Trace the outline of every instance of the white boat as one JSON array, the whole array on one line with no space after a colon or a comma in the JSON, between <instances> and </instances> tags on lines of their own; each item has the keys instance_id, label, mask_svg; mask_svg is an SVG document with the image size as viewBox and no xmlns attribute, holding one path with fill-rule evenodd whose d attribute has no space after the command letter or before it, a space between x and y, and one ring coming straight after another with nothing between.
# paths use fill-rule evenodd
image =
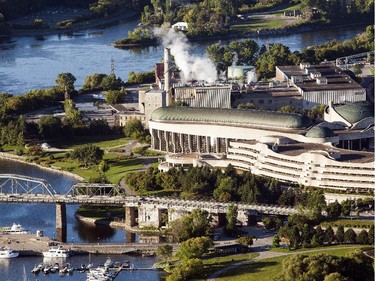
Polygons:
<instances>
[{"instance_id":1,"label":"white boat","mask_svg":"<svg viewBox=\"0 0 375 281\"><path fill-rule=\"evenodd\" d=\"M69 257L69 250L65 249L60 245L61 246L55 246L50 248L48 252L43 252L43 256L45 257L52 258L64 258Z\"/></svg>"},{"instance_id":2,"label":"white boat","mask_svg":"<svg viewBox=\"0 0 375 281\"><path fill-rule=\"evenodd\" d=\"M14 224L10 227L5 227L1 229L1 234L29 234L30 232L26 230L19 224L13 223Z\"/></svg>"},{"instance_id":3,"label":"white boat","mask_svg":"<svg viewBox=\"0 0 375 281\"><path fill-rule=\"evenodd\" d=\"M14 258L18 257L19 253L14 251L10 248L6 246L0 248L0 259L5 259Z\"/></svg>"}]
</instances>

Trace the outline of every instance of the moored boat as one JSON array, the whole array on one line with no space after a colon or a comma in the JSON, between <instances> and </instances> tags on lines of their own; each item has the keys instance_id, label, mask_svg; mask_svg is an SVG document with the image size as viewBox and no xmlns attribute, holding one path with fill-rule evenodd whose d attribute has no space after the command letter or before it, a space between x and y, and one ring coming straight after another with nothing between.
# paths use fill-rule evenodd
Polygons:
<instances>
[{"instance_id":1,"label":"moored boat","mask_svg":"<svg viewBox=\"0 0 375 281\"><path fill-rule=\"evenodd\" d=\"M1 234L29 234L30 232L26 230L19 224L13 223L14 224L10 227L5 227L1 228L0 233Z\"/></svg>"},{"instance_id":2,"label":"moored boat","mask_svg":"<svg viewBox=\"0 0 375 281\"><path fill-rule=\"evenodd\" d=\"M61 246L54 246L49 249L49 251L45 252L43 252L43 256L45 257L52 258L64 258L69 257L69 250L65 249L60 245Z\"/></svg>"},{"instance_id":3,"label":"moored boat","mask_svg":"<svg viewBox=\"0 0 375 281\"><path fill-rule=\"evenodd\" d=\"M0 259L5 259L14 258L18 257L19 253L14 251L10 248L6 246L4 246L0 248Z\"/></svg>"}]
</instances>

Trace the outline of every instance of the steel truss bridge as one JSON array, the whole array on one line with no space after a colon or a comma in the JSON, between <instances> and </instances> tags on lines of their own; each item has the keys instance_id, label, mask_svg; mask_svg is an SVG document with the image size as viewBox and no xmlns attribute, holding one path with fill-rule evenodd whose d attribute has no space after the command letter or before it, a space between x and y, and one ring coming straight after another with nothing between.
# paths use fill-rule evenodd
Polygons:
<instances>
[{"instance_id":1,"label":"steel truss bridge","mask_svg":"<svg viewBox=\"0 0 375 281\"><path fill-rule=\"evenodd\" d=\"M284 207L276 205L233 203L226 203L198 200L187 200L175 198L147 196L126 196L122 189L118 186L113 184L102 184L78 183L72 186L65 195L57 193L49 183L42 179L13 174L0 174L0 203L33 203L56 204L75 204L101 206L127 206L131 207L150 206L154 206L163 209L185 210L202 209L217 213L226 213L229 205L232 204L237 205L238 210L248 210L249 213L256 213L280 215L290 215L296 213L296 209L291 207Z\"/></svg>"}]
</instances>

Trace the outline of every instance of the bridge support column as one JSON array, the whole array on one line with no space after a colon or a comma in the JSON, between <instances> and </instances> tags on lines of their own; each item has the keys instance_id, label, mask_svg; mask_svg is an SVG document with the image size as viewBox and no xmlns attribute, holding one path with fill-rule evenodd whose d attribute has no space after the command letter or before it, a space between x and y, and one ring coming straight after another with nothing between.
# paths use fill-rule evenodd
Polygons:
<instances>
[{"instance_id":1,"label":"bridge support column","mask_svg":"<svg viewBox=\"0 0 375 281\"><path fill-rule=\"evenodd\" d=\"M64 203L57 203L56 206L56 240L62 242L67 242L67 227L66 208L66 204Z\"/></svg>"},{"instance_id":2,"label":"bridge support column","mask_svg":"<svg viewBox=\"0 0 375 281\"><path fill-rule=\"evenodd\" d=\"M238 213L237 220L244 226L248 226L249 222L249 216L248 211L238 211Z\"/></svg>"},{"instance_id":3,"label":"bridge support column","mask_svg":"<svg viewBox=\"0 0 375 281\"><path fill-rule=\"evenodd\" d=\"M139 228L146 227L152 227L159 228L161 225L162 209L160 209L156 206L152 204L144 204L143 206L139 207L139 211L138 222Z\"/></svg>"},{"instance_id":4,"label":"bridge support column","mask_svg":"<svg viewBox=\"0 0 375 281\"><path fill-rule=\"evenodd\" d=\"M136 218L137 208L135 207L131 207L125 206L125 224L130 227L132 227L136 225Z\"/></svg>"}]
</instances>

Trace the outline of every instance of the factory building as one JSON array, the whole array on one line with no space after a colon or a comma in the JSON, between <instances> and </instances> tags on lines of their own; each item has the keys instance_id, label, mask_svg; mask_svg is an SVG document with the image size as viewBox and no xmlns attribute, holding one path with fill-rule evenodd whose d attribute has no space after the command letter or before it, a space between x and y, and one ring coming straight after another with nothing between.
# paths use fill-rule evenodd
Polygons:
<instances>
[{"instance_id":1,"label":"factory building","mask_svg":"<svg viewBox=\"0 0 375 281\"><path fill-rule=\"evenodd\" d=\"M309 109L317 105L323 104L328 105L331 100L334 103L346 103L366 100L366 90L357 83L339 68L332 64L311 65L308 63L302 63L298 66L276 66L276 79L282 82L286 82L297 89L303 100L303 108Z\"/></svg>"},{"instance_id":2,"label":"factory building","mask_svg":"<svg viewBox=\"0 0 375 281\"><path fill-rule=\"evenodd\" d=\"M374 112L371 104L363 102L343 105L331 105L326 108L325 121L317 124L307 117L302 115L267 111L212 108L174 107L167 107L159 108L153 111L149 125L152 141L152 148L167 153L166 161L160 164L159 168L165 171L171 167L191 165L207 165L211 167L225 167L230 164L239 169L261 175L273 177L283 181L330 189L366 191L373 190L375 185L374 136L373 118Z\"/></svg>"},{"instance_id":3,"label":"factory building","mask_svg":"<svg viewBox=\"0 0 375 281\"><path fill-rule=\"evenodd\" d=\"M231 108L231 88L228 86L196 86L192 85L186 86L181 86L175 85L172 91L173 100L177 102L181 102L191 107L221 108Z\"/></svg>"}]
</instances>

